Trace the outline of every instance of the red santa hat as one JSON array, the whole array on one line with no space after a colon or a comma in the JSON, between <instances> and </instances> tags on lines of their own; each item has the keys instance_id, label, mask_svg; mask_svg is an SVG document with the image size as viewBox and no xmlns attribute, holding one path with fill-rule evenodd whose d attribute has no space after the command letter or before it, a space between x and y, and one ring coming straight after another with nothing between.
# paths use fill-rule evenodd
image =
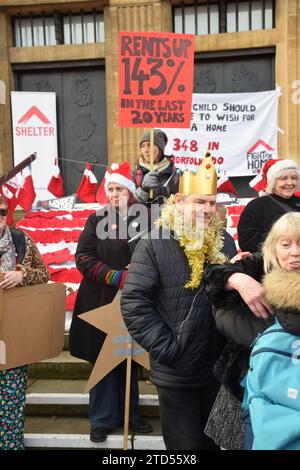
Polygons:
<instances>
[{"instance_id":1,"label":"red santa hat","mask_svg":"<svg viewBox=\"0 0 300 470\"><path fill-rule=\"evenodd\" d=\"M217 182L217 189L218 193L225 192L223 193L237 194L235 189L229 178L225 175L225 176L220 177Z\"/></svg>"},{"instance_id":2,"label":"red santa hat","mask_svg":"<svg viewBox=\"0 0 300 470\"><path fill-rule=\"evenodd\" d=\"M77 195L80 200L86 203L91 203L95 202L95 192L97 185L97 180L95 176L91 170L91 164L87 162L83 175L83 177L77 190Z\"/></svg>"},{"instance_id":3,"label":"red santa hat","mask_svg":"<svg viewBox=\"0 0 300 470\"><path fill-rule=\"evenodd\" d=\"M135 194L136 188L131 172L130 166L128 162L124 162L119 164L117 163L113 163L106 173L104 186L106 194L108 193L108 185L111 183L117 183L126 188L133 194Z\"/></svg>"},{"instance_id":4,"label":"red santa hat","mask_svg":"<svg viewBox=\"0 0 300 470\"><path fill-rule=\"evenodd\" d=\"M265 191L268 194L272 193L276 179L280 177L284 171L289 170L294 170L297 175L298 179L298 183L296 188L297 192L300 188L300 170L299 166L295 161L287 159L281 159L283 160L278 160L273 163L267 170L267 175L266 173L267 181L267 186Z\"/></svg>"},{"instance_id":5,"label":"red santa hat","mask_svg":"<svg viewBox=\"0 0 300 470\"><path fill-rule=\"evenodd\" d=\"M61 177L60 169L57 162L57 159L55 158L54 166L53 170L53 174L50 180L47 188L50 193L57 197L62 197L64 193L62 175Z\"/></svg>"},{"instance_id":6,"label":"red santa hat","mask_svg":"<svg viewBox=\"0 0 300 470\"><path fill-rule=\"evenodd\" d=\"M260 196L272 193L275 181L281 175L283 171L288 170L295 170L298 175L298 179L300 184L300 171L299 167L296 162L292 160L284 159L271 159L266 161L262 169L262 173L256 176L249 184L252 188L258 192ZM300 189L300 185L298 185L297 189Z\"/></svg>"},{"instance_id":7,"label":"red santa hat","mask_svg":"<svg viewBox=\"0 0 300 470\"><path fill-rule=\"evenodd\" d=\"M17 199L17 203L26 211L30 211L32 207L32 205L36 197L33 180L31 172L31 165L30 165L24 169L21 173L23 180L23 184L16 194Z\"/></svg>"},{"instance_id":8,"label":"red santa hat","mask_svg":"<svg viewBox=\"0 0 300 470\"><path fill-rule=\"evenodd\" d=\"M106 204L107 200L107 195L105 190L105 186L106 178L109 174L108 170L109 168L110 167L106 167L106 170L104 176L100 185L97 191L96 196L96 201L101 205L102 205Z\"/></svg>"}]
</instances>

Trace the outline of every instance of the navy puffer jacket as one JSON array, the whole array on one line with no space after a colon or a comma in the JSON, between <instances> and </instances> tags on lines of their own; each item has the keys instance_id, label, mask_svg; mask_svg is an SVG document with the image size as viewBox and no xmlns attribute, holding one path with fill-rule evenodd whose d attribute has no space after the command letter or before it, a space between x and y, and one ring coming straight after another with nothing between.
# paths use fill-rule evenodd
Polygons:
<instances>
[{"instance_id":1,"label":"navy puffer jacket","mask_svg":"<svg viewBox=\"0 0 300 470\"><path fill-rule=\"evenodd\" d=\"M203 292L202 284L198 290L185 289L184 285L190 277L190 268L186 257L178 242L166 231L153 231L149 239L140 241L134 253L127 276L121 299L121 307L124 320L129 332L138 343L150 353L151 373L151 380L155 385L170 387L197 387L209 384L213 378L212 369L215 358L216 342L217 335L211 310L211 306Z\"/></svg>"}]
</instances>

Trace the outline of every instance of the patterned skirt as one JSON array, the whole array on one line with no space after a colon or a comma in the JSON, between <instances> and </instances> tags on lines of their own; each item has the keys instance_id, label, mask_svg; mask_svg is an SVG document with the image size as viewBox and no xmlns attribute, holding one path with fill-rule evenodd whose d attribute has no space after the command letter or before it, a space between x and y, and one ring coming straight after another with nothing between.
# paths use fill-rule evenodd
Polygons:
<instances>
[{"instance_id":1,"label":"patterned skirt","mask_svg":"<svg viewBox=\"0 0 300 470\"><path fill-rule=\"evenodd\" d=\"M27 366L24 366L16 368L10 369L4 371L0 371L0 450L20 450L24 449L24 434L25 413L24 415L25 406L26 390L28 374Z\"/></svg>"}]
</instances>

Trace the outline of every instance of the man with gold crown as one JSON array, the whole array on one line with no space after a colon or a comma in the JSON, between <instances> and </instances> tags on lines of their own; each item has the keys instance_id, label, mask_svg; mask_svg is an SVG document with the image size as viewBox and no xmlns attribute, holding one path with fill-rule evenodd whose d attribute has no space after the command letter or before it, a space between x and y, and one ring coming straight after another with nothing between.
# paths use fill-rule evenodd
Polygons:
<instances>
[{"instance_id":1,"label":"man with gold crown","mask_svg":"<svg viewBox=\"0 0 300 470\"><path fill-rule=\"evenodd\" d=\"M129 332L136 341L149 352L151 368L151 381L157 386L163 437L167 450L176 450L217 449L216 445L205 435L203 431L217 392L218 387L213 376L213 366L216 358L217 342L217 335L209 301L205 297L202 284L203 269L206 263L221 263L237 254L234 241L222 228L222 223L216 214L217 175L211 157L207 154L197 174L186 171L181 177L179 193L170 197L163 209L156 228L138 243L131 261L121 299L122 314Z\"/></svg>"}]
</instances>

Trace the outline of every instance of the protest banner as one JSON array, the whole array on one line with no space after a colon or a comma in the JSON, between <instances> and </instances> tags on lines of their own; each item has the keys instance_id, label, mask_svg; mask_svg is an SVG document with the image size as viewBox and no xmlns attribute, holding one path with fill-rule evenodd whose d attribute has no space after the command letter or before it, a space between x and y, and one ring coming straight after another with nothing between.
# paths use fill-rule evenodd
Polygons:
<instances>
[{"instance_id":1,"label":"protest banner","mask_svg":"<svg viewBox=\"0 0 300 470\"><path fill-rule=\"evenodd\" d=\"M185 128L190 127L192 90L193 90L194 54L194 35L166 33L119 32L119 127L178 127Z\"/></svg>"},{"instance_id":2,"label":"protest banner","mask_svg":"<svg viewBox=\"0 0 300 470\"><path fill-rule=\"evenodd\" d=\"M165 150L166 155L174 155L174 163L176 167L185 170L197 171L202 162L202 158L208 150L211 154L219 175L236 176L254 175L260 172L266 160L277 158L278 100L281 91L277 89L271 91L251 93L216 94L193 94L192 105L192 117L190 129L173 129L167 128L163 129L168 137L168 144Z\"/></svg>"},{"instance_id":3,"label":"protest banner","mask_svg":"<svg viewBox=\"0 0 300 470\"><path fill-rule=\"evenodd\" d=\"M54 158L57 158L57 131L56 108L56 94L52 92L11 92L14 154L14 166L22 161L26 155L37 152L38 158L32 168L32 174L37 200L47 200L54 197L47 189L49 181L52 176Z\"/></svg>"}]
</instances>

